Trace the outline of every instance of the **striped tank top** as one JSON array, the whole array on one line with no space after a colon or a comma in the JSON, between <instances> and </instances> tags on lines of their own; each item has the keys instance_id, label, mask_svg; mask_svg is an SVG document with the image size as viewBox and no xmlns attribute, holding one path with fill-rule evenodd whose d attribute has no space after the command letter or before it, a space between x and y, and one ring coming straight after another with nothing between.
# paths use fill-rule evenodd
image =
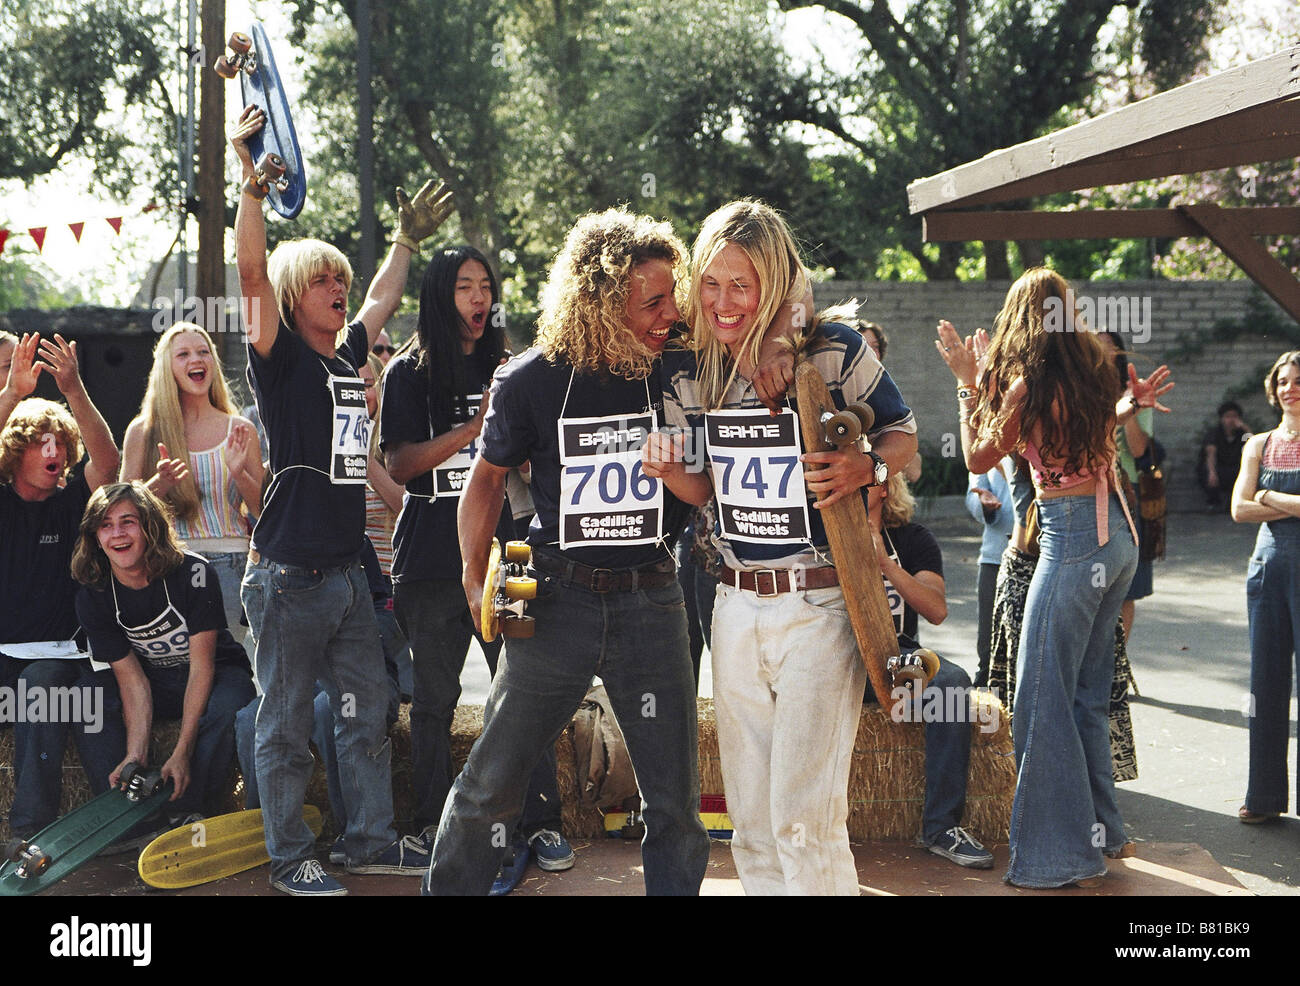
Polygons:
<instances>
[{"instance_id":1,"label":"striped tank top","mask_svg":"<svg viewBox=\"0 0 1300 986\"><path fill-rule=\"evenodd\" d=\"M176 517L175 525L178 535L189 544L191 550L202 553L247 552L249 543L249 530L247 522L240 512L242 497L223 456L224 441L213 449L189 453L189 466L200 495L198 515L192 520ZM233 416L228 423L227 437L233 425Z\"/></svg>"},{"instance_id":2,"label":"striped tank top","mask_svg":"<svg viewBox=\"0 0 1300 986\"><path fill-rule=\"evenodd\" d=\"M385 577L391 580L391 575L394 551L393 546L394 516L381 496L368 483L365 490L366 500L366 522L365 533L372 543Z\"/></svg>"}]
</instances>

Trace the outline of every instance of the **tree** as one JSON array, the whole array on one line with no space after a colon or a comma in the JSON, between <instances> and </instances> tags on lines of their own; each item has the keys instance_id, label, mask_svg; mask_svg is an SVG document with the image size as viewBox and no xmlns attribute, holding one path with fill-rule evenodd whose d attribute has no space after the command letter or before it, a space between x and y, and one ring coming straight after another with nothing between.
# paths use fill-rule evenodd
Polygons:
<instances>
[{"instance_id":1,"label":"tree","mask_svg":"<svg viewBox=\"0 0 1300 986\"><path fill-rule=\"evenodd\" d=\"M0 9L0 35L6 39L0 50L0 104L6 108L0 119L0 178L26 181L56 171L70 156L83 155L93 163L95 183L120 196L141 186L161 186L175 156L169 148L176 118L165 85L165 15L161 3L100 0L93 4L71 0L8 0Z\"/></svg>"},{"instance_id":2,"label":"tree","mask_svg":"<svg viewBox=\"0 0 1300 986\"><path fill-rule=\"evenodd\" d=\"M689 227L720 203L743 194L762 196L799 216L823 207L830 197L816 185L805 147L783 136L771 110L798 91L762 0L684 0L665 8L629 0L490 0L470 5L441 0L398 0L378 8L373 21L376 181L381 201L395 183L413 184L432 171L455 192L459 230L448 229L500 261L510 288L531 296L548 261L577 214L622 203ZM326 145L312 164L313 200L294 235L308 225L346 249L354 242L355 199L354 4L299 0L294 11L296 39L307 53L306 101L317 108Z\"/></svg>"},{"instance_id":3,"label":"tree","mask_svg":"<svg viewBox=\"0 0 1300 986\"><path fill-rule=\"evenodd\" d=\"M816 125L857 151L837 158L836 167L845 176L856 160L857 176L851 187L864 206L868 222L888 231L915 256L928 278L953 277L963 250L962 244L941 244L936 253L922 249L919 223L907 213L906 184L912 179L940 172L995 150L1031 139L1050 127L1062 110L1079 107L1097 85L1102 29L1120 9L1138 5L1139 43L1163 81L1185 74L1199 62L1217 0L916 0L899 19L886 0L778 0L784 10L817 6L847 19L869 49L858 71L850 77L831 79L820 94L802 106L792 105L788 119ZM986 252L988 276L1006 276L1007 262L1002 243L990 244ZM1165 27L1172 22L1183 32L1175 39Z\"/></svg>"}]
</instances>

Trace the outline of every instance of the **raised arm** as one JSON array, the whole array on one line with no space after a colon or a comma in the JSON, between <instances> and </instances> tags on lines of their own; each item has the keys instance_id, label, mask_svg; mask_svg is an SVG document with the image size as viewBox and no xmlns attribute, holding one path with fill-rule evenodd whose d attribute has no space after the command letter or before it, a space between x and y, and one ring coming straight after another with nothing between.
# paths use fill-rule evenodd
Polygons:
<instances>
[{"instance_id":1,"label":"raised arm","mask_svg":"<svg viewBox=\"0 0 1300 986\"><path fill-rule=\"evenodd\" d=\"M396 189L398 224L389 251L371 283L357 317L366 327L369 347L373 347L378 336L401 302L412 257L418 251L420 242L435 233L452 211L452 195L443 182L429 179L411 200L401 186Z\"/></svg>"},{"instance_id":2,"label":"raised arm","mask_svg":"<svg viewBox=\"0 0 1300 986\"><path fill-rule=\"evenodd\" d=\"M260 356L268 357L276 339L280 322L275 296L267 270L266 225L261 201L242 189L240 194L235 223L235 249L241 296L241 312L250 343ZM245 108L228 139L240 163L246 188L256 169L246 140L265 124L265 115L254 105Z\"/></svg>"},{"instance_id":3,"label":"raised arm","mask_svg":"<svg viewBox=\"0 0 1300 986\"><path fill-rule=\"evenodd\" d=\"M21 401L33 393L44 365L35 359L41 337L36 333L23 335L15 348L10 368L2 390L0 390L0 430L4 427L13 411Z\"/></svg>"},{"instance_id":4,"label":"raised arm","mask_svg":"<svg viewBox=\"0 0 1300 986\"><path fill-rule=\"evenodd\" d=\"M66 341L57 333L52 340L42 340L40 354L66 400L81 433L89 458L85 472L86 481L92 491L116 478L120 459L119 453L109 427L87 393L79 372L76 343Z\"/></svg>"}]
</instances>

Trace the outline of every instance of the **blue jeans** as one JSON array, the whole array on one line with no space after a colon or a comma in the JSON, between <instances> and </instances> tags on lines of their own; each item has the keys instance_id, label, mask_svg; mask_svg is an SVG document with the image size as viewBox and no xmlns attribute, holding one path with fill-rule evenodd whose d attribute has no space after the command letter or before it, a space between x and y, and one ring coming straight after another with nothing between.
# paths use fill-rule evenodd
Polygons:
<instances>
[{"instance_id":1,"label":"blue jeans","mask_svg":"<svg viewBox=\"0 0 1300 986\"><path fill-rule=\"evenodd\" d=\"M1098 546L1094 497L1070 496L1040 500L1041 554L1027 596L1017 664L1014 741L1019 773L1010 829L1011 860L1006 881L1025 887L1055 887L1105 873L1103 849L1117 850L1125 841L1124 827L1115 797L1109 737L1108 706L1114 672L1115 623L1137 563L1137 550L1117 497L1109 496L1109 541Z\"/></svg>"},{"instance_id":2,"label":"blue jeans","mask_svg":"<svg viewBox=\"0 0 1300 986\"><path fill-rule=\"evenodd\" d=\"M217 576L227 622L227 626L235 640L243 646L251 659L254 645L249 637L249 628L242 623L243 611L241 599L241 586L247 563L247 552L237 553L215 553L202 555L212 566Z\"/></svg>"},{"instance_id":3,"label":"blue jeans","mask_svg":"<svg viewBox=\"0 0 1300 986\"><path fill-rule=\"evenodd\" d=\"M697 895L707 864L710 841L699 817L697 714L682 593L676 582L662 588L601 594L540 576L539 595L527 608L536 621L535 637L511 640L498 666L486 707L483 733L454 785L439 827L427 884L435 894L483 895L488 892L522 807L529 778L546 749L552 747L585 696L594 674L602 677L625 738L640 788L646 832L642 848L647 894Z\"/></svg>"},{"instance_id":4,"label":"blue jeans","mask_svg":"<svg viewBox=\"0 0 1300 986\"><path fill-rule=\"evenodd\" d=\"M64 751L70 730L73 735L93 796L108 791L108 777L125 756L125 738L120 701L112 671L93 672L86 660L36 660L24 664L9 658L3 658L11 670L5 678L13 680L17 693L32 696L60 688L97 689L98 722L19 722L15 724L15 791L9 819L12 835L30 836L55 821L59 814Z\"/></svg>"},{"instance_id":5,"label":"blue jeans","mask_svg":"<svg viewBox=\"0 0 1300 986\"><path fill-rule=\"evenodd\" d=\"M972 733L969 699L971 680L964 670L940 656L940 669L922 694L922 702L933 701L942 703L942 709L958 711L954 717L946 715L925 722L925 793L922 834L926 845L936 843L950 828L960 825L965 808ZM959 694L967 696L954 707L954 696Z\"/></svg>"},{"instance_id":6,"label":"blue jeans","mask_svg":"<svg viewBox=\"0 0 1300 986\"><path fill-rule=\"evenodd\" d=\"M461 690L460 679L471 637L476 637L462 584L448 578L395 584L395 608L400 628L410 642L414 670L411 712L412 783L415 828L437 827L454 779L449 736ZM522 840L544 828L559 830L562 824L553 745L545 751L530 779L518 835ZM503 643L500 636L488 644L478 637L491 673L495 675Z\"/></svg>"},{"instance_id":7,"label":"blue jeans","mask_svg":"<svg viewBox=\"0 0 1300 986\"><path fill-rule=\"evenodd\" d=\"M1300 535L1285 529L1273 530L1269 524L1261 524L1246 583L1251 651L1250 688L1254 713L1249 719L1249 771L1245 807L1253 812L1287 812L1288 804L1287 754L1290 730L1289 705L1293 687L1292 664L1300 679L1300 656L1295 645L1300 636ZM1300 773L1296 789L1300 793Z\"/></svg>"},{"instance_id":8,"label":"blue jeans","mask_svg":"<svg viewBox=\"0 0 1300 986\"><path fill-rule=\"evenodd\" d=\"M249 563L242 588L242 599L256 644L255 671L263 695L257 712L255 762L273 881L290 876L299 864L313 856L314 838L301 813L313 763L308 743L314 723L313 700L317 680L325 687L335 719L335 743L346 822L345 850L349 860L361 862L374 857L394 841L389 744L384 723L390 694L369 589L360 564L314 569L279 564L266 558Z\"/></svg>"},{"instance_id":9,"label":"blue jeans","mask_svg":"<svg viewBox=\"0 0 1300 986\"><path fill-rule=\"evenodd\" d=\"M225 665L216 667L209 698L199 721L197 737L189 759L190 783L185 793L168 807L169 814L183 815L195 812L210 816L221 813L235 760L235 721L237 713L254 695L254 688L246 668ZM188 666L164 669L144 669L150 686L154 722L183 719L185 694L188 684ZM173 751L169 749L158 749L156 766L161 766ZM88 737L87 742L98 743L99 737ZM118 694L115 680L111 689ZM123 724L120 712L116 718Z\"/></svg>"}]
</instances>

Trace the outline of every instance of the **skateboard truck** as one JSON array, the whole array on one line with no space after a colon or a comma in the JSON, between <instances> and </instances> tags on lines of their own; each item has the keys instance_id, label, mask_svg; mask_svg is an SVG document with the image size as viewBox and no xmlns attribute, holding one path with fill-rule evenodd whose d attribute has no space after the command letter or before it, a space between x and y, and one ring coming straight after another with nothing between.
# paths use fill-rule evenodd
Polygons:
<instances>
[{"instance_id":1,"label":"skateboard truck","mask_svg":"<svg viewBox=\"0 0 1300 986\"><path fill-rule=\"evenodd\" d=\"M287 191L290 183L286 175L287 167L285 161L277 154L267 151L256 164L254 174L245 181L243 188L244 192L258 200L264 199L268 194L272 185L281 192Z\"/></svg>"},{"instance_id":2,"label":"skateboard truck","mask_svg":"<svg viewBox=\"0 0 1300 986\"><path fill-rule=\"evenodd\" d=\"M906 688L914 692L924 688L933 678L939 669L940 663L938 655L933 651L926 648L920 648L905 653L889 657L886 663L886 669L890 675L894 686Z\"/></svg>"},{"instance_id":3,"label":"skateboard truck","mask_svg":"<svg viewBox=\"0 0 1300 986\"><path fill-rule=\"evenodd\" d=\"M39 846L30 843L23 839L15 838L5 843L4 858L10 862L18 864L14 872L21 880L42 875L52 862L51 857L42 851Z\"/></svg>"},{"instance_id":4,"label":"skateboard truck","mask_svg":"<svg viewBox=\"0 0 1300 986\"><path fill-rule=\"evenodd\" d=\"M125 787L125 793L128 800L134 802L138 802L150 797L160 789L163 783L163 779L158 771L142 767L134 761L125 765L119 777L119 783Z\"/></svg>"},{"instance_id":5,"label":"skateboard truck","mask_svg":"<svg viewBox=\"0 0 1300 986\"><path fill-rule=\"evenodd\" d=\"M253 49L253 42L250 36L241 32L233 32L226 43L232 54L228 56L224 54L218 57L213 67L217 74L228 80L236 78L241 69L250 75L256 73L257 63L256 53Z\"/></svg>"},{"instance_id":6,"label":"skateboard truck","mask_svg":"<svg viewBox=\"0 0 1300 986\"><path fill-rule=\"evenodd\" d=\"M844 410L834 413L825 410L819 418L826 440L830 444L839 447L855 442L863 434L869 431L874 421L874 411L869 405L858 403L851 403Z\"/></svg>"},{"instance_id":7,"label":"skateboard truck","mask_svg":"<svg viewBox=\"0 0 1300 986\"><path fill-rule=\"evenodd\" d=\"M534 634L536 621L525 613L526 602L535 598L537 593L537 580L527 574L527 567L531 560L531 549L525 541L507 541L503 552L497 540L493 539L485 581L481 623L483 639L490 642L500 633L504 638L513 639L531 638Z\"/></svg>"}]
</instances>

